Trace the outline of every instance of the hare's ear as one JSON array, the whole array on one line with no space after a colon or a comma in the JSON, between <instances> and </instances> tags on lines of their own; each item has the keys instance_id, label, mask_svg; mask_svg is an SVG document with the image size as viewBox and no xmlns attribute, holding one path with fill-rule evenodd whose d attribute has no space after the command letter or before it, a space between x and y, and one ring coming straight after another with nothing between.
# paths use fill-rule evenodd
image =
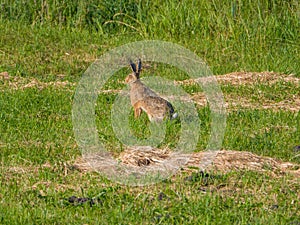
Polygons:
<instances>
[{"instance_id":1,"label":"hare's ear","mask_svg":"<svg viewBox=\"0 0 300 225\"><path fill-rule=\"evenodd\" d=\"M136 70L136 66L132 61L131 59L130 61L130 65L133 72L136 73L137 71Z\"/></svg>"},{"instance_id":2,"label":"hare's ear","mask_svg":"<svg viewBox=\"0 0 300 225\"><path fill-rule=\"evenodd\" d=\"M139 74L142 68L142 63L140 58L138 61L138 72Z\"/></svg>"}]
</instances>

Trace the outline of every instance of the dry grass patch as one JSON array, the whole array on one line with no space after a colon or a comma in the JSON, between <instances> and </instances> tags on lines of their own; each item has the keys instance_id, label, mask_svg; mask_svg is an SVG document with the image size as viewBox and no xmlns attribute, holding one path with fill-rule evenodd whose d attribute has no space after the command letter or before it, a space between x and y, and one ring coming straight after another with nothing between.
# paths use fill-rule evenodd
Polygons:
<instances>
[{"instance_id":1,"label":"dry grass patch","mask_svg":"<svg viewBox=\"0 0 300 225\"><path fill-rule=\"evenodd\" d=\"M274 84L274 83L282 81L294 83L294 84L299 85L300 79L294 76L296 75L292 74L288 74L290 75L265 71L267 72L235 72L223 75L217 75L213 77L219 82L223 84L240 85L252 84L257 83L261 83ZM191 85L193 84L209 82L210 81L209 77L204 77L196 79L191 79L180 81L176 81L177 84L187 85Z\"/></svg>"},{"instance_id":2,"label":"dry grass patch","mask_svg":"<svg viewBox=\"0 0 300 225\"><path fill-rule=\"evenodd\" d=\"M300 110L300 95L292 95L287 99L277 102L275 100L265 99L260 99L259 102L245 97L230 95L225 95L225 106L230 110L234 110L242 108L248 108L280 110L286 110L296 112ZM280 74L273 72L235 72L228 74L215 76L216 80L223 84L242 85L247 85L260 83L271 84L281 81L290 82L294 84L298 87L300 79L291 74L291 75ZM27 78L11 76L6 72L2 72L0 75L0 81L2 80L4 85L14 90L23 90L27 88L34 88L43 89L50 86L53 87L68 89L77 85L78 84L66 81L43 82L33 78ZM191 99L180 97L180 101L189 101L193 100L196 104L202 107L207 105L207 100L205 94L201 92L199 92L192 95ZM209 78L200 78L196 80L192 79L181 81L176 81L175 84L180 85L190 85L195 84L198 82L205 82L209 81ZM102 90L98 93L111 94L124 94L123 90ZM162 96L170 100L174 99L178 99L178 96Z\"/></svg>"},{"instance_id":3,"label":"dry grass patch","mask_svg":"<svg viewBox=\"0 0 300 225\"><path fill-rule=\"evenodd\" d=\"M268 157L256 155L252 153L244 151L236 151L223 150L212 152L208 151L189 154L185 154L184 157L189 157L189 161L184 167L185 170L191 170L188 168L196 168L215 171L225 174L231 171L243 171L247 170L259 172L266 172L275 176L282 176L288 173L300 178L300 165L275 159ZM138 151L139 147L131 147L126 149L120 154L118 158L123 164L130 165L134 167L150 167L167 161L171 155L171 151L164 149L160 149L148 147L148 151ZM74 167L82 171L91 171L93 170L87 161L86 161L80 157L74 162ZM210 160L213 159L210 164ZM100 160L98 164L101 164Z\"/></svg>"},{"instance_id":4,"label":"dry grass patch","mask_svg":"<svg viewBox=\"0 0 300 225\"><path fill-rule=\"evenodd\" d=\"M0 81L2 80L3 82L3 86L6 87L8 86L10 89L17 90L23 90L29 88L33 88L44 89L48 87L51 87L68 89L77 85L74 83L67 81L60 81L42 82L35 78L27 78L16 76L10 76L8 72L3 72L1 73L0 74ZM60 76L59 74L58 77Z\"/></svg>"}]
</instances>

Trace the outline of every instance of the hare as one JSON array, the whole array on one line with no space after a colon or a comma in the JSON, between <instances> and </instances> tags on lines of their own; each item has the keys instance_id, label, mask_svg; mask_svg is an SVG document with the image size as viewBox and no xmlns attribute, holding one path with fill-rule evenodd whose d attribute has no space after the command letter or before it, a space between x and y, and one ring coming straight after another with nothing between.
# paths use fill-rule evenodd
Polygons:
<instances>
[{"instance_id":1,"label":"hare","mask_svg":"<svg viewBox=\"0 0 300 225\"><path fill-rule=\"evenodd\" d=\"M153 122L161 122L165 118L174 119L179 115L173 111L174 109L171 103L157 95L157 94L145 85L140 81L140 74L142 66L141 60L139 58L137 67L131 60L130 65L133 72L126 77L125 82L130 85L130 96L131 104L134 109L134 114L135 118L139 117L143 110L147 114L150 121Z\"/></svg>"},{"instance_id":2,"label":"hare","mask_svg":"<svg viewBox=\"0 0 300 225\"><path fill-rule=\"evenodd\" d=\"M177 117L177 113L174 112L174 109L171 103L164 99L158 96L159 97L152 96L148 96L141 100L135 103L134 107L136 115L134 116L139 117L142 111L146 112L150 121L153 122L159 122L163 121L164 118L174 119Z\"/></svg>"}]
</instances>

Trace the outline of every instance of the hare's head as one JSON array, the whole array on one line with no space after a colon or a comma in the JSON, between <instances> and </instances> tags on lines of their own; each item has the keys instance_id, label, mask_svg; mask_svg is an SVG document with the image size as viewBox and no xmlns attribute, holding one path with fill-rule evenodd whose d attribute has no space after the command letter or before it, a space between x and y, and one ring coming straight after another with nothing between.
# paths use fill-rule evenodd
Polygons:
<instances>
[{"instance_id":1,"label":"hare's head","mask_svg":"<svg viewBox=\"0 0 300 225\"><path fill-rule=\"evenodd\" d=\"M135 64L130 60L130 64L132 71L132 73L128 75L125 79L125 82L128 83L132 83L138 80L139 80L139 78L141 70L142 65L141 60L140 58L137 65Z\"/></svg>"}]
</instances>

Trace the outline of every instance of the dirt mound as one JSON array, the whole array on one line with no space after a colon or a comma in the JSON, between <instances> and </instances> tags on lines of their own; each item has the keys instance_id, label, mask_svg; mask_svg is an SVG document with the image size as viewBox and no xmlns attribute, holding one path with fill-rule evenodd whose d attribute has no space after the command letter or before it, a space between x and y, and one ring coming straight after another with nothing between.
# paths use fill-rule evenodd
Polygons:
<instances>
[{"instance_id":1,"label":"dirt mound","mask_svg":"<svg viewBox=\"0 0 300 225\"><path fill-rule=\"evenodd\" d=\"M259 156L249 152L243 151L236 151L223 150L219 151L208 151L189 154L184 155L190 159L183 169L187 170L191 170L191 168L196 168L217 171L223 173L227 173L231 171L238 171L247 170L261 172L267 172L275 176L281 176L287 173L292 174L297 177L300 177L300 165L263 156ZM118 157L119 162L136 167L147 167L159 164L166 161L170 157L171 151L167 149L160 149L148 147L148 151L139 151L139 147L131 147L124 150ZM91 171L93 170L88 163L81 158L78 158L74 165L76 168L82 171Z\"/></svg>"}]
</instances>

